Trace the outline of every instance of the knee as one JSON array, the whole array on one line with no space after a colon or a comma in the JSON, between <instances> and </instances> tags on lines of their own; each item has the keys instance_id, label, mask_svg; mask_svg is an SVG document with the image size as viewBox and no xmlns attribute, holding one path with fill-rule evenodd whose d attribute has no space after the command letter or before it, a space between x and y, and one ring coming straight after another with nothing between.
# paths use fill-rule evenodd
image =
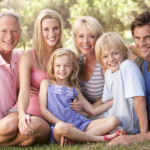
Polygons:
<instances>
[{"instance_id":1,"label":"knee","mask_svg":"<svg viewBox=\"0 0 150 150\"><path fill-rule=\"evenodd\" d=\"M114 116L111 117L112 120L111 121L114 127L116 127L120 125L120 119L119 121L118 117Z\"/></svg>"},{"instance_id":2,"label":"knee","mask_svg":"<svg viewBox=\"0 0 150 150\"><path fill-rule=\"evenodd\" d=\"M32 136L27 136L29 137L25 137L27 138L25 139L17 145L23 146L26 147L24 146L29 146L34 144L36 140L36 137Z\"/></svg>"},{"instance_id":3,"label":"knee","mask_svg":"<svg viewBox=\"0 0 150 150\"><path fill-rule=\"evenodd\" d=\"M8 133L10 133L17 132L18 128L18 118L9 118L9 119L4 121L1 125L2 125L1 128Z\"/></svg>"},{"instance_id":4,"label":"knee","mask_svg":"<svg viewBox=\"0 0 150 150\"><path fill-rule=\"evenodd\" d=\"M59 135L64 135L68 133L69 129L67 124L62 122L58 122L55 126L54 128L54 132L58 134Z\"/></svg>"}]
</instances>

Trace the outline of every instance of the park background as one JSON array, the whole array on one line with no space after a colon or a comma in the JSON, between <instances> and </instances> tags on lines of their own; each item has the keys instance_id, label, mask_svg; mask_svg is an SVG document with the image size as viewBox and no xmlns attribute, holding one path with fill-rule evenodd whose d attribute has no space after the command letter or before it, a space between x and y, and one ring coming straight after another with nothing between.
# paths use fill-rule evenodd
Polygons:
<instances>
[{"instance_id":1,"label":"park background","mask_svg":"<svg viewBox=\"0 0 150 150\"><path fill-rule=\"evenodd\" d=\"M138 14L146 10L150 10L150 0L0 0L0 12L4 12L6 11L13 12L17 13L20 18L21 18L22 26L22 34L18 47L24 50L26 50L32 47L32 34L34 23L35 20L40 11L47 8L55 10L59 13L60 13L63 19L64 28L64 32L63 41L65 47L68 47L73 49L72 30L72 26L76 20L76 19L81 17L82 16L92 16L96 18L101 24L103 26L104 32L114 31L119 33L123 38L126 44L133 44L133 39L130 30L130 25L134 18Z\"/></svg>"},{"instance_id":2,"label":"park background","mask_svg":"<svg viewBox=\"0 0 150 150\"><path fill-rule=\"evenodd\" d=\"M64 43L64 46L68 47L73 48L72 31L72 26L76 20L78 18L82 16L92 16L96 18L101 24L105 32L114 31L119 33L123 38L126 44L133 44L134 42L130 30L130 25L134 18L138 14L146 10L150 10L150 0L0 0L0 12L5 12L7 11L17 13L21 19L22 25L22 35L18 47L24 50L27 50L32 47L32 34L34 22L36 18L40 11L47 8L55 10L62 15L64 26L64 35L63 39ZM19 146L0 147L1 150L23 150L21 149L28 150L57 150L61 149L70 150L104 150L109 148L106 148L106 143L87 143L85 144L79 144L71 146L66 146L62 148L58 145L54 144L44 145L36 145L24 148ZM142 143L135 143L130 146L117 146L109 149L114 150L150 150L150 142L144 142Z\"/></svg>"}]
</instances>

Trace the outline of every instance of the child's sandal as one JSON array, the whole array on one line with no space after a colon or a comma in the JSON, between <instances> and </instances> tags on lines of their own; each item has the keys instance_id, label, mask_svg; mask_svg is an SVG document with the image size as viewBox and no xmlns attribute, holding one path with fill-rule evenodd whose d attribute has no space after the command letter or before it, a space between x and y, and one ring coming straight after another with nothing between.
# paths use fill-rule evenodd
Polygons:
<instances>
[{"instance_id":1,"label":"child's sandal","mask_svg":"<svg viewBox=\"0 0 150 150\"><path fill-rule=\"evenodd\" d=\"M108 142L109 141L110 141L115 138L119 136L119 133L122 133L122 135L126 135L126 132L124 130L120 129L117 130L113 133L116 133L116 136L113 138L108 138L105 134L104 137L104 141Z\"/></svg>"},{"instance_id":2,"label":"child's sandal","mask_svg":"<svg viewBox=\"0 0 150 150\"><path fill-rule=\"evenodd\" d=\"M104 141L106 141L107 142L112 140L114 138L108 138L105 134L104 136Z\"/></svg>"},{"instance_id":3,"label":"child's sandal","mask_svg":"<svg viewBox=\"0 0 150 150\"><path fill-rule=\"evenodd\" d=\"M126 132L124 130L120 129L119 129L115 131L116 135L118 135L119 137L119 133L122 133L122 135L126 135ZM116 137L117 137L118 136L116 136Z\"/></svg>"},{"instance_id":4,"label":"child's sandal","mask_svg":"<svg viewBox=\"0 0 150 150\"><path fill-rule=\"evenodd\" d=\"M61 140L60 145L62 147L66 144L76 144L77 142L69 139L63 136L61 136Z\"/></svg>"}]
</instances>

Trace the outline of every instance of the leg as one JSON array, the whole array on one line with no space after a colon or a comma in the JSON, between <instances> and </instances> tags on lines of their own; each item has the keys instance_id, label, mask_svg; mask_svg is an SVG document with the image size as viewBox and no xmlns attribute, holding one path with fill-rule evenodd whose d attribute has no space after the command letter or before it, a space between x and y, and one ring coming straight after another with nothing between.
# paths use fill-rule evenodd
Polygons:
<instances>
[{"instance_id":1,"label":"leg","mask_svg":"<svg viewBox=\"0 0 150 150\"><path fill-rule=\"evenodd\" d=\"M11 140L16 137L18 130L18 113L11 113L7 115L7 116L0 120L0 145L4 143L6 143L10 141Z\"/></svg>"},{"instance_id":2,"label":"leg","mask_svg":"<svg viewBox=\"0 0 150 150\"><path fill-rule=\"evenodd\" d=\"M119 126L120 122L118 118L114 116L110 116L110 117L103 118L94 120L86 127L84 131L93 135L99 135L97 136L107 134L113 130L118 126Z\"/></svg>"},{"instance_id":3,"label":"leg","mask_svg":"<svg viewBox=\"0 0 150 150\"><path fill-rule=\"evenodd\" d=\"M66 123L60 122L58 122L55 126L54 130L53 134L54 132L54 137L57 142L60 142L62 136L63 136L75 141L84 141L95 142L99 142L104 141L104 136L99 136L91 134L87 132L81 131L76 128L71 127L71 126ZM116 136L116 133L106 136L109 138L112 138Z\"/></svg>"},{"instance_id":4,"label":"leg","mask_svg":"<svg viewBox=\"0 0 150 150\"><path fill-rule=\"evenodd\" d=\"M35 132L34 137L35 135L35 143L41 144L44 143L48 143L50 138L50 126L45 120L41 118L36 116L32 116L31 118L31 120L32 118L31 127Z\"/></svg>"},{"instance_id":5,"label":"leg","mask_svg":"<svg viewBox=\"0 0 150 150\"><path fill-rule=\"evenodd\" d=\"M22 135L19 131L15 139L8 143L3 144L6 146L7 145L16 145L27 146L31 145L35 143L41 144L42 143L48 143L49 139L50 127L48 123L46 121L39 117L33 116L31 118L31 122L30 127L36 132L32 135L30 136Z\"/></svg>"}]
</instances>

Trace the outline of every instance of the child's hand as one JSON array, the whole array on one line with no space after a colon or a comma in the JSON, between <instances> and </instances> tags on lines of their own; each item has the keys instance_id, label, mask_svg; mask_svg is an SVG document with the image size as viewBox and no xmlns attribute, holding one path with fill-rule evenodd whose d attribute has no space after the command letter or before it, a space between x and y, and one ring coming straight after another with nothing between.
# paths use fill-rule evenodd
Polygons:
<instances>
[{"instance_id":1,"label":"child's hand","mask_svg":"<svg viewBox=\"0 0 150 150\"><path fill-rule=\"evenodd\" d=\"M36 88L31 86L30 89L30 97L38 95L39 91L40 90Z\"/></svg>"},{"instance_id":2,"label":"child's hand","mask_svg":"<svg viewBox=\"0 0 150 150\"><path fill-rule=\"evenodd\" d=\"M82 102L76 99L75 98L71 104L70 102L70 107L75 111L79 113L83 111L83 106Z\"/></svg>"},{"instance_id":3,"label":"child's hand","mask_svg":"<svg viewBox=\"0 0 150 150\"><path fill-rule=\"evenodd\" d=\"M30 135L34 134L34 132L30 126L29 126L31 122L31 117L28 115L24 115L20 120L19 118L19 122L18 126L20 133L26 135Z\"/></svg>"}]
</instances>

